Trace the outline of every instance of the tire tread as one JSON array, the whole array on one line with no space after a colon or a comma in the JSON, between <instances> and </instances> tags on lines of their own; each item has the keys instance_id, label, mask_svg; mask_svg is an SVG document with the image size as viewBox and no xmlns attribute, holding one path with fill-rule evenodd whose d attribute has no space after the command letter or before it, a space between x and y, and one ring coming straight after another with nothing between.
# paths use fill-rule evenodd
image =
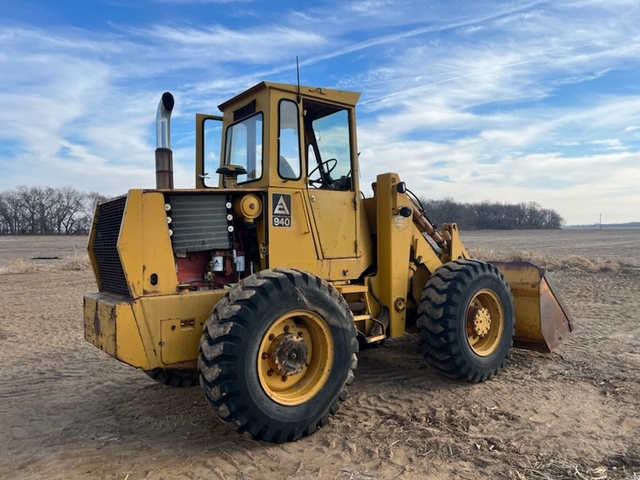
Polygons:
<instances>
[{"instance_id":1,"label":"tire tread","mask_svg":"<svg viewBox=\"0 0 640 480\"><path fill-rule=\"evenodd\" d=\"M335 399L325 408L318 418L308 419L307 425L299 425L286 431L265 424L257 417L258 413L249 411L246 407L235 405L236 399L241 405L242 401L238 391L233 392L227 391L231 377L223 372L230 371L240 362L236 352L242 340L233 333L240 330L250 331L255 314L259 311L259 303L272 301L288 287L295 290L302 287L312 288L327 296L351 318L351 313L343 297L325 280L300 270L283 268L262 271L243 280L234 287L217 303L205 325L200 342L198 364L201 371L200 381L208 401L218 416L230 424L239 432L249 432L255 439L277 443L296 440L313 433L319 428L327 424L329 416L337 414L341 402L347 398L348 394L346 387L352 383L357 365L357 355L358 347L355 325L351 320L348 326L351 339L349 344L350 358L346 380Z\"/></svg>"},{"instance_id":2,"label":"tire tread","mask_svg":"<svg viewBox=\"0 0 640 480\"><path fill-rule=\"evenodd\" d=\"M460 379L475 383L487 380L501 370L509 357L509 350L512 344L511 338L506 353L488 369L475 368L466 361L462 342L466 340L455 326L459 320L457 310L473 281L482 276L493 276L505 287L512 305L513 299L506 280L502 273L494 266L488 263L475 260L464 259L447 263L434 272L426 284L420 299L417 323L419 331L419 341L422 346L425 357L441 374L453 379ZM510 319L511 331L505 333L513 337L513 320Z\"/></svg>"}]
</instances>

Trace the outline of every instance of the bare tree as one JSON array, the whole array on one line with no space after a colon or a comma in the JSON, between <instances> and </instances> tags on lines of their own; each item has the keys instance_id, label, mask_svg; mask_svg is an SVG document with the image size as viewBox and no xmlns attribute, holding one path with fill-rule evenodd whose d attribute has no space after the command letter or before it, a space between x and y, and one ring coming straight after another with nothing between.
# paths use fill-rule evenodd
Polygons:
<instances>
[{"instance_id":1,"label":"bare tree","mask_svg":"<svg viewBox=\"0 0 640 480\"><path fill-rule=\"evenodd\" d=\"M59 190L58 204L54 212L54 216L56 221L56 226L58 233L73 233L77 222L85 215L84 209L85 199L87 194L78 191L70 187L65 187Z\"/></svg>"},{"instance_id":2,"label":"bare tree","mask_svg":"<svg viewBox=\"0 0 640 480\"><path fill-rule=\"evenodd\" d=\"M20 186L15 190L11 190L0 193L0 234L85 234L89 232L96 205L108 199L98 192L81 192L71 187L66 187L55 189L51 187L32 187ZM462 204L448 197L441 200L420 199L430 220L435 224L456 222L463 229L501 229L554 229L561 228L564 219L554 210L541 208L537 203L504 204L486 201L475 204Z\"/></svg>"},{"instance_id":3,"label":"bare tree","mask_svg":"<svg viewBox=\"0 0 640 480\"><path fill-rule=\"evenodd\" d=\"M2 194L7 211L3 216L6 220L8 228L8 233L15 234L22 234L26 233L26 225L27 213L26 208L22 199L18 192L14 191L7 191Z\"/></svg>"},{"instance_id":4,"label":"bare tree","mask_svg":"<svg viewBox=\"0 0 640 480\"><path fill-rule=\"evenodd\" d=\"M508 204L486 201L474 204L466 204L458 203L450 198L439 200L420 199L431 221L437 225L445 222L456 222L460 228L467 230L478 229L506 230L519 229L554 229L561 228L563 221L562 217L555 211L550 209L543 209L536 203L532 202L528 203Z\"/></svg>"},{"instance_id":5,"label":"bare tree","mask_svg":"<svg viewBox=\"0 0 640 480\"><path fill-rule=\"evenodd\" d=\"M14 190L10 190L0 193L0 234L84 234L88 233L96 204L108 198L96 192L81 192L71 187L66 187L55 189L51 187L33 187L21 186Z\"/></svg>"}]
</instances>

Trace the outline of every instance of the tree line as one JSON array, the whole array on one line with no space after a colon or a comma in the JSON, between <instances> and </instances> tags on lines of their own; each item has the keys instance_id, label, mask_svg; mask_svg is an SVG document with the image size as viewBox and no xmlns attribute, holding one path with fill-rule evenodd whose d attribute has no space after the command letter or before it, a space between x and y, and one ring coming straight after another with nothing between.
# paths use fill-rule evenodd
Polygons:
<instances>
[{"instance_id":1,"label":"tree line","mask_svg":"<svg viewBox=\"0 0 640 480\"><path fill-rule=\"evenodd\" d=\"M87 234L90 228L93 214L96 204L108 198L96 192L82 192L70 187L55 188L49 187L31 187L21 186L16 189L0 192L0 234ZM450 198L440 200L428 199L420 199L430 220L436 225L446 222L456 222L461 229L470 230L559 229L565 221L555 210L543 208L535 202L512 204L506 204L486 201L479 203L459 203Z\"/></svg>"},{"instance_id":2,"label":"tree line","mask_svg":"<svg viewBox=\"0 0 640 480\"><path fill-rule=\"evenodd\" d=\"M96 204L108 198L96 192L82 192L70 187L55 188L49 187L31 187L21 186L13 190L4 191L0 193L0 234L41 235L54 234L88 234L91 225L94 209Z\"/></svg>"},{"instance_id":3,"label":"tree line","mask_svg":"<svg viewBox=\"0 0 640 480\"><path fill-rule=\"evenodd\" d=\"M552 209L545 209L535 202L512 204L485 201L480 203L459 203L450 198L446 198L441 200L425 199L420 200L426 211L427 215L436 226L444 222L451 223L455 222L462 230L506 230L529 229L560 229L565 221L558 212Z\"/></svg>"}]
</instances>

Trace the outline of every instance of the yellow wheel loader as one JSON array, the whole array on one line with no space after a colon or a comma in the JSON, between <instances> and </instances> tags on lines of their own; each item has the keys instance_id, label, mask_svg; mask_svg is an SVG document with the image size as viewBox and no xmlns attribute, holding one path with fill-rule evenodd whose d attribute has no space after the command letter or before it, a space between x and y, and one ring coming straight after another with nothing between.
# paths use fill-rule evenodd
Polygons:
<instances>
[{"instance_id":1,"label":"yellow wheel loader","mask_svg":"<svg viewBox=\"0 0 640 480\"><path fill-rule=\"evenodd\" d=\"M170 93L163 94L157 112L156 189L132 191L97 206L87 247L100 292L84 296L85 338L108 354L143 371L158 382L178 387L200 384L216 414L238 431L269 442L294 441L324 425L347 396L347 386L353 381L359 347L402 336L408 323L415 323L426 358L442 375L475 383L491 378L504 366L512 345L549 352L573 329L572 320L541 268L527 263L491 263L470 259L455 224L443 224L439 233L405 183L394 173L378 174L370 199L360 193L355 107L360 94L352 92L263 82L221 104L222 116L196 114L195 189L173 189L170 118L175 101Z\"/></svg>"}]
</instances>

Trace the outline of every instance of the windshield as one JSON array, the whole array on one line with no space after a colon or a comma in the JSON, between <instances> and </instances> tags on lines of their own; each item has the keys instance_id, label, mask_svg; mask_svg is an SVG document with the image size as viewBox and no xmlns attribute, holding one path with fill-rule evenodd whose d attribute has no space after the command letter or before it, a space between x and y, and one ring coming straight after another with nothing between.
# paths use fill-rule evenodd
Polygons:
<instances>
[{"instance_id":1,"label":"windshield","mask_svg":"<svg viewBox=\"0 0 640 480\"><path fill-rule=\"evenodd\" d=\"M339 190L348 190L352 188L351 181L351 153L350 134L349 111L336 106L310 101L305 101L305 136L307 144L307 157L309 173L309 185L316 188L327 188Z\"/></svg>"},{"instance_id":2,"label":"windshield","mask_svg":"<svg viewBox=\"0 0 640 480\"><path fill-rule=\"evenodd\" d=\"M335 179L349 175L351 168L350 156L349 133L348 115L346 110L341 110L313 121L312 124L318 150L322 161L327 163L331 158L336 160L336 166L328 165L328 169L331 169L331 176ZM313 156L313 148L311 152Z\"/></svg>"},{"instance_id":3,"label":"windshield","mask_svg":"<svg viewBox=\"0 0 640 480\"><path fill-rule=\"evenodd\" d=\"M262 150L263 128L263 118L262 113L259 113L228 127L226 137L225 164L241 166L246 169L247 173L237 177L238 184L259 179L262 175Z\"/></svg>"}]
</instances>

